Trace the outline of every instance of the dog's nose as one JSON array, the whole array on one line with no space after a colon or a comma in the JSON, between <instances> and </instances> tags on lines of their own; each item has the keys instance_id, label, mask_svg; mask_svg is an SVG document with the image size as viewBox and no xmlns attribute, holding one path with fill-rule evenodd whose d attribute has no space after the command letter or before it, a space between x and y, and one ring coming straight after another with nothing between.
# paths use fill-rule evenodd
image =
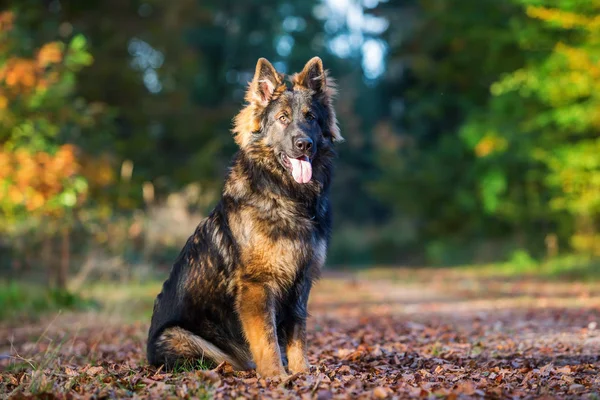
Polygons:
<instances>
[{"instance_id":1,"label":"dog's nose","mask_svg":"<svg viewBox=\"0 0 600 400\"><path fill-rule=\"evenodd\" d=\"M295 147L302 151L307 151L311 149L313 145L313 143L312 139L308 138L298 138L294 140Z\"/></svg>"}]
</instances>

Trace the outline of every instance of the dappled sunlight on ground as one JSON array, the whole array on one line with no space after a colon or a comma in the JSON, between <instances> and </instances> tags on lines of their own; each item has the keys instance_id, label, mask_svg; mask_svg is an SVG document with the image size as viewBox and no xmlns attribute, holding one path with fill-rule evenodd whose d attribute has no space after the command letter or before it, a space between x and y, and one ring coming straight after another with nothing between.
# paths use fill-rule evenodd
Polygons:
<instances>
[{"instance_id":1,"label":"dappled sunlight on ground","mask_svg":"<svg viewBox=\"0 0 600 400\"><path fill-rule=\"evenodd\" d=\"M241 396L324 398L385 398L413 396L472 397L539 397L544 395L592 398L600 389L600 284L523 280L496 280L448 270L411 271L396 270L326 275L315 287L310 306L312 316L309 323L309 360L313 367L310 374L293 376L283 381L258 378L253 372L233 372L226 365L213 372L191 370L167 373L145 366L145 342L152 302L160 287L157 283L134 286L94 286L85 291L104 306L100 310L76 313L66 312L27 324L18 321L6 322L0 327L0 346L2 375L0 390L16 393L84 394L92 390L108 396L161 396L165 395L222 397Z\"/></svg>"}]
</instances>

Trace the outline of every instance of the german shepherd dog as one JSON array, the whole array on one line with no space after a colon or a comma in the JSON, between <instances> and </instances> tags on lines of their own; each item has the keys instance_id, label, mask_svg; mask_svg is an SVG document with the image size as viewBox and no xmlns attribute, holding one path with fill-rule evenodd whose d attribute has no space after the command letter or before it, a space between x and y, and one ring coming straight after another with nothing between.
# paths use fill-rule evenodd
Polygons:
<instances>
[{"instance_id":1,"label":"german shepherd dog","mask_svg":"<svg viewBox=\"0 0 600 400\"><path fill-rule=\"evenodd\" d=\"M286 85L284 78L265 58L259 59L245 97L247 104L235 118L233 130L235 141L240 147L229 170L220 201L208 217L201 222L182 250L154 304L146 356L151 364L171 368L181 363L203 361L213 364L227 361L236 369L255 368L260 376L285 376L285 360L291 373L307 371L306 338L307 303L311 287L325 261L331 229L331 216L329 194L334 158L334 142L342 141L332 101L334 89L320 58L316 57L307 62L302 72L290 76L291 88Z\"/></svg>"}]
</instances>

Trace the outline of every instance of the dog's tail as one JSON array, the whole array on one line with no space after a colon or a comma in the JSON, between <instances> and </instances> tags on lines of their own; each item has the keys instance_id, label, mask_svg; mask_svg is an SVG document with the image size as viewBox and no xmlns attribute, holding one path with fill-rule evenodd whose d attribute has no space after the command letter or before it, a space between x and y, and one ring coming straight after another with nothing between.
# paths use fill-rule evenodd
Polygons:
<instances>
[{"instance_id":1,"label":"dog's tail","mask_svg":"<svg viewBox=\"0 0 600 400\"><path fill-rule=\"evenodd\" d=\"M166 368L171 368L180 363L196 360L202 360L218 364L225 361L232 365L237 370L244 370L249 368L248 358L231 355L226 353L212 343L193 333L185 329L178 327L172 327L164 330L163 332L154 343L149 343L148 350L148 359L151 364L156 365L164 364ZM241 351L239 355L244 355L245 351Z\"/></svg>"}]
</instances>

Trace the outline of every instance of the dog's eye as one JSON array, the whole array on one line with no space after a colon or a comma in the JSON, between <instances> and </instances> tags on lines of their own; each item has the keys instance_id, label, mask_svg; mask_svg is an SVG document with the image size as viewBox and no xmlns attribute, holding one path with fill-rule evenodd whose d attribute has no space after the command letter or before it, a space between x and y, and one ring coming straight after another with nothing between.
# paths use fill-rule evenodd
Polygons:
<instances>
[{"instance_id":1,"label":"dog's eye","mask_svg":"<svg viewBox=\"0 0 600 400\"><path fill-rule=\"evenodd\" d=\"M312 113L308 112L310 113L307 113L305 117L307 121L312 121L316 118L315 117Z\"/></svg>"},{"instance_id":2,"label":"dog's eye","mask_svg":"<svg viewBox=\"0 0 600 400\"><path fill-rule=\"evenodd\" d=\"M286 124L288 123L288 119L286 115L284 114L283 114L279 116L278 119L281 123Z\"/></svg>"}]
</instances>

